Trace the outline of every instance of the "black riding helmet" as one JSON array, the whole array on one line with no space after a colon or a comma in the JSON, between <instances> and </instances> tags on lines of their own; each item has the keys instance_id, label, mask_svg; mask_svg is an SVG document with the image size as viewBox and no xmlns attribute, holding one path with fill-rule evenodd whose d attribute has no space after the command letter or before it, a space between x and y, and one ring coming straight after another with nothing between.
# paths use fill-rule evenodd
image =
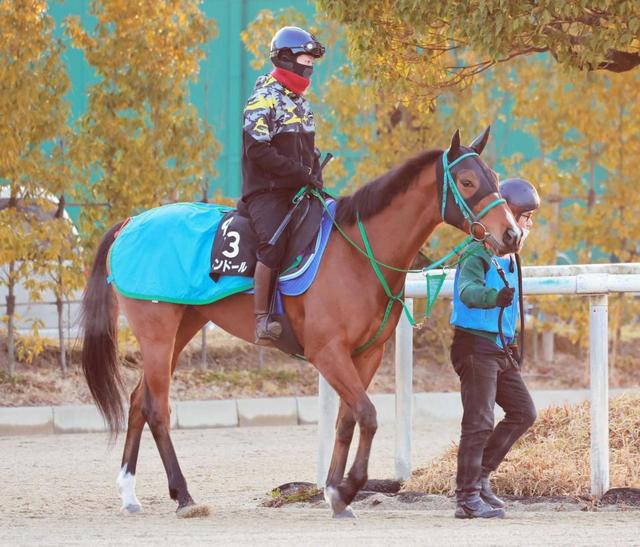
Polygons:
<instances>
[{"instance_id":1,"label":"black riding helmet","mask_svg":"<svg viewBox=\"0 0 640 547\"><path fill-rule=\"evenodd\" d=\"M511 178L505 180L500 183L499 187L500 195L504 198L517 219L521 215L524 213L537 210L540 206L540 198L537 191L531 183L524 179L518 178Z\"/></svg>"},{"instance_id":2,"label":"black riding helmet","mask_svg":"<svg viewBox=\"0 0 640 547\"><path fill-rule=\"evenodd\" d=\"M270 58L275 66L291 71L303 77L309 78L314 68L297 62L297 56L301 54L307 54L317 58L323 57L326 48L309 32L297 27L290 26L286 26L277 31L271 42L270 53Z\"/></svg>"}]
</instances>

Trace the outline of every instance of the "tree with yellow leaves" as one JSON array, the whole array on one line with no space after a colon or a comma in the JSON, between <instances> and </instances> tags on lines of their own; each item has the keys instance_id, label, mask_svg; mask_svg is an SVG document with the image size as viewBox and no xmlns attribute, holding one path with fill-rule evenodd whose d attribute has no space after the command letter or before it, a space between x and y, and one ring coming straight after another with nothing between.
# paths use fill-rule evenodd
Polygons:
<instances>
[{"instance_id":1,"label":"tree with yellow leaves","mask_svg":"<svg viewBox=\"0 0 640 547\"><path fill-rule=\"evenodd\" d=\"M204 55L202 46L215 35L215 23L203 15L196 0L93 0L91 10L98 22L91 33L83 29L77 17L67 19L67 32L75 46L83 50L90 66L96 71L99 81L89 89L89 107L77 124L77 134L70 147L76 174L76 197L78 202L105 205L84 207L80 219L81 232L91 247L109 225L141 210L172 201L191 199L200 194L206 177L214 173L212 165L218 153L218 145L209 126L205 125L189 100L188 84L198 76L199 64Z\"/></svg>"},{"instance_id":2,"label":"tree with yellow leaves","mask_svg":"<svg viewBox=\"0 0 640 547\"><path fill-rule=\"evenodd\" d=\"M0 183L8 187L6 202L0 212L0 283L7 288L5 321L7 326L9 373L15 372L15 290L21 282L35 299L41 290L40 280L33 275L33 260L38 257L41 245L40 236L41 220L33 210L37 205L53 169L48 152L64 132L69 107L62 98L70 85L61 58L61 46L53 34L53 20L47 13L47 3L43 0L0 0L0 81L2 85L0 100Z\"/></svg>"}]
</instances>

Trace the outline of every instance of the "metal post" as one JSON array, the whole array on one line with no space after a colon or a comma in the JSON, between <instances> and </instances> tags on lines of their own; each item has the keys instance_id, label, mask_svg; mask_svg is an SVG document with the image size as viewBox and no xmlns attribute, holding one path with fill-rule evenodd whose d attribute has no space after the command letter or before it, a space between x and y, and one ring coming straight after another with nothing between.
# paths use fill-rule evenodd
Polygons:
<instances>
[{"instance_id":1,"label":"metal post","mask_svg":"<svg viewBox=\"0 0 640 547\"><path fill-rule=\"evenodd\" d=\"M395 477L399 480L408 480L411 474L411 448L413 396L412 390L413 370L413 330L405 314L402 312L396 331L395 364L396 392L395 419ZM405 299L408 310L413 313L413 299Z\"/></svg>"},{"instance_id":2,"label":"metal post","mask_svg":"<svg viewBox=\"0 0 640 547\"><path fill-rule=\"evenodd\" d=\"M608 295L590 295L590 375L591 415L591 493L599 499L609 488L609 447L608 406Z\"/></svg>"},{"instance_id":3,"label":"metal post","mask_svg":"<svg viewBox=\"0 0 640 547\"><path fill-rule=\"evenodd\" d=\"M318 437L317 482L318 488L324 488L332 456L335 438L335 426L337 418L339 402L339 396L320 373L319 378L318 401L319 406L318 429Z\"/></svg>"}]
</instances>

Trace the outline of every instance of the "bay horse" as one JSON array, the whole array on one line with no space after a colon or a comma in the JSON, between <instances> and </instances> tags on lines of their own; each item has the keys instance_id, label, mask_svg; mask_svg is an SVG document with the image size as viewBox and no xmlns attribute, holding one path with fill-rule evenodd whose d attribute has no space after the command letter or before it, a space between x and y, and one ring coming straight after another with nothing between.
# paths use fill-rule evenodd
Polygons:
<instances>
[{"instance_id":1,"label":"bay horse","mask_svg":"<svg viewBox=\"0 0 640 547\"><path fill-rule=\"evenodd\" d=\"M498 255L518 250L521 233L510 211L499 195L497 175L479 158L489 137L489 126L469 147L461 146L459 131L454 133L448 150L426 150L359 189L352 195L339 198L334 221L353 242L333 230L315 281L302 296L284 298L284 307L307 360L314 365L341 397L334 448L324 494L335 516L352 516L349 505L367 480L368 460L377 425L376 411L366 391L381 362L385 342L394 332L402 307L394 304L387 325L379 332L389 299L367 256L352 245L364 243L357 224L361 221L376 259L396 269L384 269L384 278L394 295L400 294L405 282L406 271L433 230L443 221L488 242ZM144 372L130 396L127 434L117 483L122 500L122 512L128 515L142 510L135 493L135 476L141 436L145 422L149 425L166 472L170 497L177 502L177 515L183 517L200 515L207 509L194 503L178 461L170 435L169 387L181 350L208 321L244 340L254 343L253 295L238 294L210 304L198 306L130 299L118 293L107 281L107 257L121 222L104 234L83 296L81 325L83 329L82 367L88 386L113 435L118 433L124 422L123 387L117 349L117 309L122 310L141 348ZM356 456L348 475L343 477L356 422L361 431ZM353 352L379 333L378 337L360 353Z\"/></svg>"}]
</instances>

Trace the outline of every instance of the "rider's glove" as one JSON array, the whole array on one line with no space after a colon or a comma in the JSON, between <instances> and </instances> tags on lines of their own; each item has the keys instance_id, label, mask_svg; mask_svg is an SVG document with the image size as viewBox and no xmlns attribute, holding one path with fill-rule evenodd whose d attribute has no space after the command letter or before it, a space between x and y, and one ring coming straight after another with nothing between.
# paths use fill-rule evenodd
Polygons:
<instances>
[{"instance_id":1,"label":"rider's glove","mask_svg":"<svg viewBox=\"0 0 640 547\"><path fill-rule=\"evenodd\" d=\"M300 181L300 186L317 186L317 177L311 172L311 168L300 164L300 169L297 176L299 183Z\"/></svg>"},{"instance_id":2,"label":"rider's glove","mask_svg":"<svg viewBox=\"0 0 640 547\"><path fill-rule=\"evenodd\" d=\"M510 287L504 287L497 293L496 302L496 306L504 308L511 305L514 297L515 289Z\"/></svg>"}]
</instances>

